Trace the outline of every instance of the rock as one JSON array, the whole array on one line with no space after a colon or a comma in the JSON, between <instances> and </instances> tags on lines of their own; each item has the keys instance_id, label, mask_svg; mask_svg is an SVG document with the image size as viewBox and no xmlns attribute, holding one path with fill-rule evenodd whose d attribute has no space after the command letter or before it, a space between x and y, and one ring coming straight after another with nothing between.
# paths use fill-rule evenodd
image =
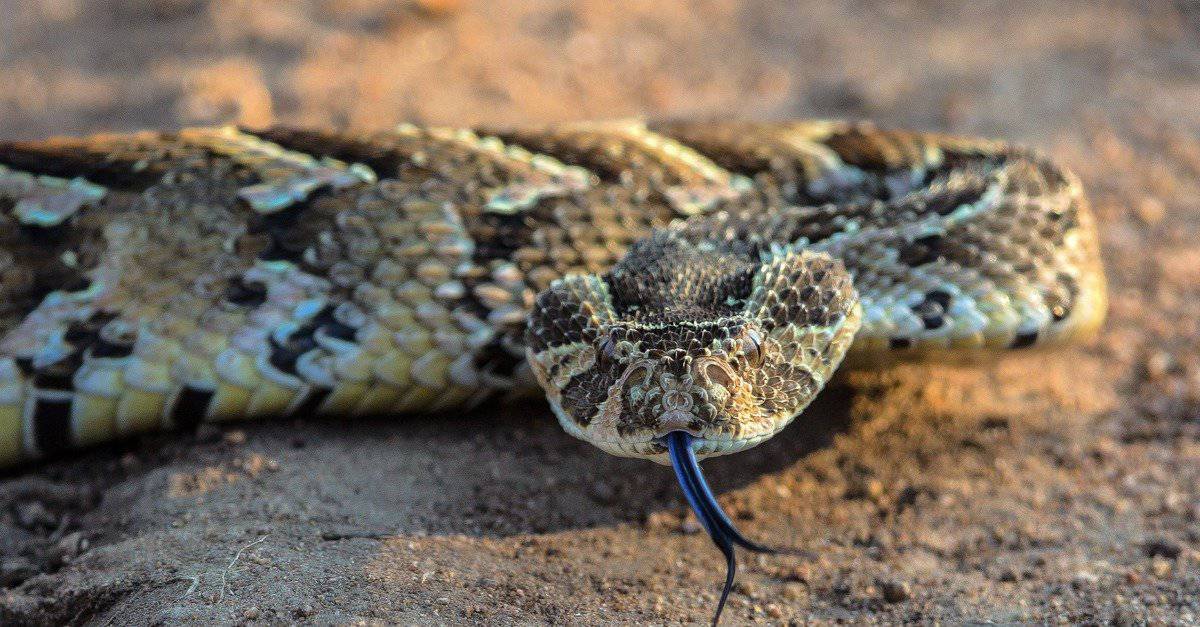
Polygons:
<instances>
[{"instance_id":1,"label":"rock","mask_svg":"<svg viewBox=\"0 0 1200 627\"><path fill-rule=\"evenodd\" d=\"M57 543L51 553L55 561L64 564L68 563L86 551L89 547L89 541L85 538L81 532L77 531L66 535Z\"/></svg>"},{"instance_id":2,"label":"rock","mask_svg":"<svg viewBox=\"0 0 1200 627\"><path fill-rule=\"evenodd\" d=\"M30 530L38 528L55 528L58 524L58 519L40 501L29 501L17 505L15 509L16 523L23 528Z\"/></svg>"},{"instance_id":3,"label":"rock","mask_svg":"<svg viewBox=\"0 0 1200 627\"><path fill-rule=\"evenodd\" d=\"M38 574L37 568L27 558L20 556L14 556L0 560L0 588L8 588L13 587Z\"/></svg>"}]
</instances>

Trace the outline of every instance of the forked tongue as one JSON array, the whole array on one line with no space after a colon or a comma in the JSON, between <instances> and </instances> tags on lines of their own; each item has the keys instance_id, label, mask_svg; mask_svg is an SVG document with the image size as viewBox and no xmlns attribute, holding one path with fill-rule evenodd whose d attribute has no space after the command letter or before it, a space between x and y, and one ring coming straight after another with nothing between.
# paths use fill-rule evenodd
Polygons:
<instances>
[{"instance_id":1,"label":"forked tongue","mask_svg":"<svg viewBox=\"0 0 1200 627\"><path fill-rule=\"evenodd\" d=\"M704 477L692 446L693 437L684 431L671 431L665 438L671 463L686 499L714 543L725 557L727 566L726 578L717 608L713 618L713 626L718 623L736 576L736 561L735 546L740 546L753 552L768 553L793 552L786 549L777 549L761 545L746 538L738 531L729 517L724 513Z\"/></svg>"}]
</instances>

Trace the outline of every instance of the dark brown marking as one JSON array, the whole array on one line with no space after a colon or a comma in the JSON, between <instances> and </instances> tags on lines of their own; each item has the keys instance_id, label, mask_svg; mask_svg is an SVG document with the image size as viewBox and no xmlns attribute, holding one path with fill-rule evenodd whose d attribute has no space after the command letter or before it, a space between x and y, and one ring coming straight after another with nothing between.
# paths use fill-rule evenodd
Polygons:
<instances>
[{"instance_id":1,"label":"dark brown marking","mask_svg":"<svg viewBox=\"0 0 1200 627\"><path fill-rule=\"evenodd\" d=\"M318 347L313 335L316 327L312 325L305 325L294 332L283 342L279 342L273 335L270 339L271 354L268 359L272 366L289 375L298 376L296 365L299 358L305 353Z\"/></svg>"},{"instance_id":2,"label":"dark brown marking","mask_svg":"<svg viewBox=\"0 0 1200 627\"><path fill-rule=\"evenodd\" d=\"M63 400L40 398L36 401L33 415L34 433L34 440L40 452L47 455L51 455L71 448L73 441L71 434L71 407L72 403L70 399Z\"/></svg>"},{"instance_id":3,"label":"dark brown marking","mask_svg":"<svg viewBox=\"0 0 1200 627\"><path fill-rule=\"evenodd\" d=\"M93 183L116 189L138 192L143 191L156 184L171 167L173 158L181 155L182 150L173 144L173 137L163 134L141 134L137 135L101 135L79 138L55 138L41 141L19 142L0 142L0 163L29 173L69 179L81 177Z\"/></svg>"},{"instance_id":4,"label":"dark brown marking","mask_svg":"<svg viewBox=\"0 0 1200 627\"><path fill-rule=\"evenodd\" d=\"M1010 348L1015 349L1019 349L1029 347L1036 343L1039 335L1038 331L1029 332L1018 334L1014 339L1010 345Z\"/></svg>"},{"instance_id":5,"label":"dark brown marking","mask_svg":"<svg viewBox=\"0 0 1200 627\"><path fill-rule=\"evenodd\" d=\"M947 194L937 196L927 199L925 207L927 211L931 211L941 216L945 216L952 213L964 204L973 204L978 202L987 189L986 181L979 181L961 189L955 190Z\"/></svg>"},{"instance_id":6,"label":"dark brown marking","mask_svg":"<svg viewBox=\"0 0 1200 627\"><path fill-rule=\"evenodd\" d=\"M943 236L935 234L914 239L901 249L898 256L900 262L910 267L916 267L937 261L943 258L944 252L943 248L945 241Z\"/></svg>"},{"instance_id":7,"label":"dark brown marking","mask_svg":"<svg viewBox=\"0 0 1200 627\"><path fill-rule=\"evenodd\" d=\"M915 314L922 319L925 329L930 330L941 328L944 324L947 311L952 298L950 294L941 290L935 290L928 293L923 301L912 308Z\"/></svg>"},{"instance_id":8,"label":"dark brown marking","mask_svg":"<svg viewBox=\"0 0 1200 627\"><path fill-rule=\"evenodd\" d=\"M267 288L263 283L255 281L246 281L241 277L234 277L227 286L224 294L226 301L236 305L252 309L256 308L266 302L267 296Z\"/></svg>"},{"instance_id":9,"label":"dark brown marking","mask_svg":"<svg viewBox=\"0 0 1200 627\"><path fill-rule=\"evenodd\" d=\"M408 155L399 151L394 143L390 143L381 138L370 136L355 136L284 127L273 127L259 130L239 129L244 132L281 146L285 149L304 153L318 157L329 157L350 163L363 163L379 174L382 179L394 176L409 159Z\"/></svg>"},{"instance_id":10,"label":"dark brown marking","mask_svg":"<svg viewBox=\"0 0 1200 627\"><path fill-rule=\"evenodd\" d=\"M182 428L192 428L202 422L206 415L210 402L214 395L214 391L185 386L178 395L170 413L171 419L176 426Z\"/></svg>"}]
</instances>

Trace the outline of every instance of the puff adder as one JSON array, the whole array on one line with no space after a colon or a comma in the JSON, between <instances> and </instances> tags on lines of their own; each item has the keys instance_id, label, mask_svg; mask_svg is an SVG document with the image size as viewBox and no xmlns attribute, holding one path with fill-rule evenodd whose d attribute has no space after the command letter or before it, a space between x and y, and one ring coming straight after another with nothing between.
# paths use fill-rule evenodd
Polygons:
<instances>
[{"instance_id":1,"label":"puff adder","mask_svg":"<svg viewBox=\"0 0 1200 627\"><path fill-rule=\"evenodd\" d=\"M695 458L743 450L772 436L800 413L846 356L860 366L912 356L937 359L957 353L990 353L1075 340L1097 330L1105 313L1105 291L1092 217L1075 176L1036 152L995 141L878 129L868 124L833 122L647 124L621 121L496 131L411 126L363 134L221 128L0 143L0 467L140 432L226 420L298 414L402 414L460 407L541 387L564 428L609 452L673 464L698 516L733 565L732 544L760 548L737 534L705 485Z\"/></svg>"}]
</instances>

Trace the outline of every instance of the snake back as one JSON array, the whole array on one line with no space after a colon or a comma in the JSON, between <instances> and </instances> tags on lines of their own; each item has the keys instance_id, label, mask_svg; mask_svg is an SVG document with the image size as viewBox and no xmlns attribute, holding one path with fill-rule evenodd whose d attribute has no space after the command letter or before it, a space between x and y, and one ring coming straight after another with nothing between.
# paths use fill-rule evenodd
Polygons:
<instances>
[{"instance_id":1,"label":"snake back","mask_svg":"<svg viewBox=\"0 0 1200 627\"><path fill-rule=\"evenodd\" d=\"M1035 152L993 141L877 129L870 125L832 122L673 124L611 122L519 130L473 130L403 126L383 132L354 134L280 128L258 131L224 128L0 143L0 466L150 430L192 426L199 422L312 413L352 416L438 411L537 389L526 355L568 344L595 320L572 315L527 338L527 318L554 315L537 297L564 276L600 276L655 252L653 242L736 242L757 256L786 246L838 261L852 279L845 296L856 304L850 356L863 364L887 357L939 355L950 350L995 352L1076 339L1096 330L1104 316L1105 296L1093 220L1075 176ZM603 390L585 386L568 393L599 401Z\"/></svg>"}]
</instances>

